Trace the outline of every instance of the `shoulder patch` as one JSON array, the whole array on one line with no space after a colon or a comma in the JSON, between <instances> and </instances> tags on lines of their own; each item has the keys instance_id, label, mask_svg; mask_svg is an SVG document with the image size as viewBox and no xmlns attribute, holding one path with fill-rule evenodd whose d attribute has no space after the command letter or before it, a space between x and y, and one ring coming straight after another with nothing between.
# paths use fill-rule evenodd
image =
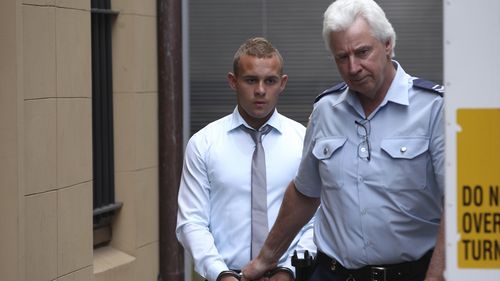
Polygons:
<instances>
[{"instance_id":1,"label":"shoulder patch","mask_svg":"<svg viewBox=\"0 0 500 281\"><path fill-rule=\"evenodd\" d=\"M315 98L314 103L318 102L320 99L327 95L334 93L339 93L343 91L347 88L347 84L344 82L340 82L342 83L337 84L332 87L327 89L320 94Z\"/></svg>"},{"instance_id":2,"label":"shoulder patch","mask_svg":"<svg viewBox=\"0 0 500 281\"><path fill-rule=\"evenodd\" d=\"M413 87L430 91L438 94L441 96L445 95L444 94L444 86L437 84L431 81L425 80L419 78L414 80L413 81Z\"/></svg>"}]
</instances>

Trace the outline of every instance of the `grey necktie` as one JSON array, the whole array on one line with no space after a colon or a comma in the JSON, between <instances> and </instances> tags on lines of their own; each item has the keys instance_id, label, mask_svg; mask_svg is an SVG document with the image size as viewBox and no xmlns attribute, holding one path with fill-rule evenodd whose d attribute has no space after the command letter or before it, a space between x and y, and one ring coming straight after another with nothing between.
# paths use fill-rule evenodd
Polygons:
<instances>
[{"instance_id":1,"label":"grey necktie","mask_svg":"<svg viewBox=\"0 0 500 281\"><path fill-rule=\"evenodd\" d=\"M251 195L252 193L251 203L251 259L255 258L258 254L263 245L268 233L267 204L267 193L266 172L265 155L262 143L262 136L268 133L272 129L268 124L258 131L244 127L247 132L249 133L256 144L252 159L251 180Z\"/></svg>"}]
</instances>

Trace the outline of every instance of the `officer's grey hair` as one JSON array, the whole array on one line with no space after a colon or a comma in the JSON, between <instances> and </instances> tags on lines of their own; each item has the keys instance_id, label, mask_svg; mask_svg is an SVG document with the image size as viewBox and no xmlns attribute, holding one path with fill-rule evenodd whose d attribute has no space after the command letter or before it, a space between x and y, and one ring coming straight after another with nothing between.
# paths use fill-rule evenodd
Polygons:
<instances>
[{"instance_id":1,"label":"officer's grey hair","mask_svg":"<svg viewBox=\"0 0 500 281\"><path fill-rule=\"evenodd\" d=\"M348 29L359 16L363 17L371 28L374 36L379 40L384 43L390 40L392 49L391 57L394 57L394 50L396 43L396 35L392 26L381 7L374 0L336 0L328 7L324 14L323 31L323 38L328 49L331 50L330 40L331 32L342 31Z\"/></svg>"}]
</instances>

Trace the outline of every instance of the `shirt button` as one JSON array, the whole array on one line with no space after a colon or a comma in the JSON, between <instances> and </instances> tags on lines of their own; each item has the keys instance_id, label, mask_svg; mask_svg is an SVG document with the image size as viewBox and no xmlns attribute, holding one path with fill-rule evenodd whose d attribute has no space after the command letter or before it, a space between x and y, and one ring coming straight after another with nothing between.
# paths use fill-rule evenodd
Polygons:
<instances>
[{"instance_id":1,"label":"shirt button","mask_svg":"<svg viewBox=\"0 0 500 281\"><path fill-rule=\"evenodd\" d=\"M367 211L366 209L363 209L361 212L362 215L366 215Z\"/></svg>"},{"instance_id":2,"label":"shirt button","mask_svg":"<svg viewBox=\"0 0 500 281\"><path fill-rule=\"evenodd\" d=\"M323 151L324 155L327 155L329 150L328 147L325 147Z\"/></svg>"},{"instance_id":3,"label":"shirt button","mask_svg":"<svg viewBox=\"0 0 500 281\"><path fill-rule=\"evenodd\" d=\"M403 154L404 153L407 151L407 147L404 146L400 148L400 150Z\"/></svg>"},{"instance_id":4,"label":"shirt button","mask_svg":"<svg viewBox=\"0 0 500 281\"><path fill-rule=\"evenodd\" d=\"M362 147L361 150L361 152L365 153L367 150L365 147Z\"/></svg>"}]
</instances>

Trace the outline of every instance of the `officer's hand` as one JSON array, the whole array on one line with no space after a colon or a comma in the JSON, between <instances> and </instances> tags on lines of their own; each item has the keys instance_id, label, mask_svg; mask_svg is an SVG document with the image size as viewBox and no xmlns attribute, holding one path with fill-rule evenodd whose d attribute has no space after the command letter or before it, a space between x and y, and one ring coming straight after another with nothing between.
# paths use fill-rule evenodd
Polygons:
<instances>
[{"instance_id":1,"label":"officer's hand","mask_svg":"<svg viewBox=\"0 0 500 281\"><path fill-rule=\"evenodd\" d=\"M268 278L263 278L265 273L269 270L271 269L272 265L271 266L262 261L261 257L257 257L257 258L253 260L242 269L242 276L241 281L251 281L256 280L263 281L267 279Z\"/></svg>"}]
</instances>

